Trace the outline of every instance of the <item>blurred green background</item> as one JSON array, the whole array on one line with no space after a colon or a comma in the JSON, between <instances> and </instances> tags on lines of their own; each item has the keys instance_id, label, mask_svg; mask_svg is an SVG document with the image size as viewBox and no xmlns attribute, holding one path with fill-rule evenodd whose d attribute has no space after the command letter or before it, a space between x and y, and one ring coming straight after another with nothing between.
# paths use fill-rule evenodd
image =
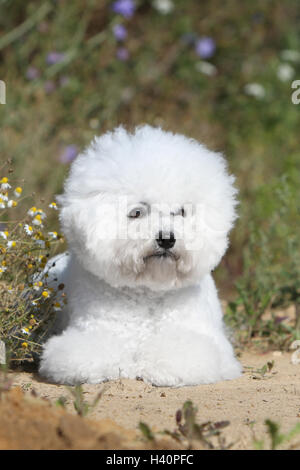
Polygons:
<instances>
[{"instance_id":1,"label":"blurred green background","mask_svg":"<svg viewBox=\"0 0 300 470\"><path fill-rule=\"evenodd\" d=\"M216 273L222 295L232 296L234 283L244 279L250 296L263 286L264 294L292 285L294 296L299 302L299 234L299 170L300 166L299 123L300 106L292 103L292 82L300 77L300 6L297 0L207 1L185 0L84 0L29 1L19 0L0 0L0 79L6 82L6 105L0 105L0 143L1 161L12 157L16 177L26 180L26 193L34 192L48 203L62 190L62 183L72 159L94 136L123 123L129 128L145 122L189 135L226 154L231 172L236 175L240 196L239 220L232 234L231 248ZM263 294L256 294L255 302L263 302Z\"/></svg>"}]
</instances>

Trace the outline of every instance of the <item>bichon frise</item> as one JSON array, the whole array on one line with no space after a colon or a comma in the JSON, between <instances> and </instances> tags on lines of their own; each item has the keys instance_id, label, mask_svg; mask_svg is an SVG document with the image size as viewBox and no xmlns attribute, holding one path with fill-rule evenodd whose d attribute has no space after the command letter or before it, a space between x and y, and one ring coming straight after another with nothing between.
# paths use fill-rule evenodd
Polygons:
<instances>
[{"instance_id":1,"label":"bichon frise","mask_svg":"<svg viewBox=\"0 0 300 470\"><path fill-rule=\"evenodd\" d=\"M132 135L121 127L94 140L88 149L73 162L63 195L57 198L61 206L60 221L69 245L69 252L50 261L49 277L65 284L68 300L67 309L58 315L60 334L52 337L46 342L41 360L40 373L54 382L70 384L81 383L96 383L121 377L134 379L141 378L146 382L160 386L180 386L214 382L239 377L241 367L225 334L220 303L211 273L220 261L228 245L228 234L235 219L235 197L234 178L228 175L223 157L191 139L145 125L137 128Z\"/></svg>"}]
</instances>

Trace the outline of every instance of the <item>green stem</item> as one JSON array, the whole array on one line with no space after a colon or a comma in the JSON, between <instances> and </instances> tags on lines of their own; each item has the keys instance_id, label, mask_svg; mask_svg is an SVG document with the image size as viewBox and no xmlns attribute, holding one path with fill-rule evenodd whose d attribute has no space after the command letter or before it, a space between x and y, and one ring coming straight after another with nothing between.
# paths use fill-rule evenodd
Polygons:
<instances>
[{"instance_id":1,"label":"green stem","mask_svg":"<svg viewBox=\"0 0 300 470\"><path fill-rule=\"evenodd\" d=\"M25 34L44 18L52 9L54 7L48 2L46 2L30 17L25 21L7 34L0 40L0 50L1 50L20 38Z\"/></svg>"},{"instance_id":2,"label":"green stem","mask_svg":"<svg viewBox=\"0 0 300 470\"><path fill-rule=\"evenodd\" d=\"M295 305L295 316L296 314L295 322L295 326L296 330L300 332L300 303L297 302Z\"/></svg>"}]
</instances>

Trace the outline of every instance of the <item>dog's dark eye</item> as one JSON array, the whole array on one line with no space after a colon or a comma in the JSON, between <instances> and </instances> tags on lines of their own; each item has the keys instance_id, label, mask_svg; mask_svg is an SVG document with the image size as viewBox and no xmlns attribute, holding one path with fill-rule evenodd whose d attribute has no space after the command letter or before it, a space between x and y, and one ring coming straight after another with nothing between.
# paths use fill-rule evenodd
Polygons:
<instances>
[{"instance_id":1,"label":"dog's dark eye","mask_svg":"<svg viewBox=\"0 0 300 470\"><path fill-rule=\"evenodd\" d=\"M180 212L180 215L183 217L187 216L186 215L186 213L183 207Z\"/></svg>"},{"instance_id":2,"label":"dog's dark eye","mask_svg":"<svg viewBox=\"0 0 300 470\"><path fill-rule=\"evenodd\" d=\"M138 218L140 217L142 213L141 214L141 210L137 209L133 209L133 211L132 209L128 215L129 218Z\"/></svg>"}]
</instances>

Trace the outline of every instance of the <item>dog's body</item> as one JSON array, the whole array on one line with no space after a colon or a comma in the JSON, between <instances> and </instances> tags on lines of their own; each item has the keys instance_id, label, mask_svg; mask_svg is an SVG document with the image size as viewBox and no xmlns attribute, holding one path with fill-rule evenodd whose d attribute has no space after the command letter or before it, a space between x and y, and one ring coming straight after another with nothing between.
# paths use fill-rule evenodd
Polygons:
<instances>
[{"instance_id":1,"label":"dog's body","mask_svg":"<svg viewBox=\"0 0 300 470\"><path fill-rule=\"evenodd\" d=\"M49 263L49 277L66 286L68 302L65 311L59 313L57 326L62 333L49 339L45 345L41 363L40 372L53 381L72 384L86 382L95 383L110 379L139 377L150 383L163 386L193 385L234 378L240 375L241 367L225 334L221 309L211 272L218 263L227 246L227 235L235 218L233 178L227 174L223 158L195 142L183 137L144 126L131 135L121 128L97 140L73 165L61 202L61 222L70 246L70 253L59 256ZM200 210L195 216L195 205L201 205ZM192 222L198 219L196 234Z\"/></svg>"}]
</instances>

